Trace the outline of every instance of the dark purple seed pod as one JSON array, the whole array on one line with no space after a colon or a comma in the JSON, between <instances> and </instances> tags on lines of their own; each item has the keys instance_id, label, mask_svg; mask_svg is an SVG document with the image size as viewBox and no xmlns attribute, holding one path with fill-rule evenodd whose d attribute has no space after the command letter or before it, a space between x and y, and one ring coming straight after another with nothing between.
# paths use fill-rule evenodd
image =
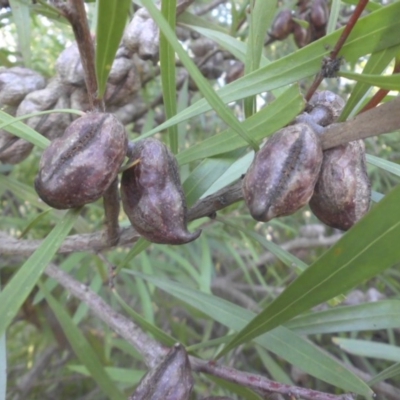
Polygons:
<instances>
[{"instance_id":1,"label":"dark purple seed pod","mask_svg":"<svg viewBox=\"0 0 400 400\"><path fill-rule=\"evenodd\" d=\"M200 234L201 230L191 233L187 230L187 210L185 198L180 181L178 167L175 157L163 143L153 137L136 142L129 150L129 163L134 165L123 172L121 183L121 195L124 210L134 228L146 239L152 242L162 244L183 244L195 240Z\"/></svg>"},{"instance_id":2,"label":"dark purple seed pod","mask_svg":"<svg viewBox=\"0 0 400 400\"><path fill-rule=\"evenodd\" d=\"M291 11L286 9L279 12L272 24L271 29L268 33L271 38L278 40L283 40L289 36L293 32L294 28L294 24Z\"/></svg>"},{"instance_id":3,"label":"dark purple seed pod","mask_svg":"<svg viewBox=\"0 0 400 400\"><path fill-rule=\"evenodd\" d=\"M306 111L312 118L316 123L322 126L326 126L336 121L340 115L342 111L345 104L344 100L338 95L330 91L319 91L314 93L306 107Z\"/></svg>"},{"instance_id":4,"label":"dark purple seed pod","mask_svg":"<svg viewBox=\"0 0 400 400\"><path fill-rule=\"evenodd\" d=\"M104 113L89 113L71 123L60 138L55 139L43 153L40 163L38 176L35 181L35 188L41 199L50 206L59 209L67 209L81 206L99 199L105 192L117 176L120 167L125 157L127 146L127 139L124 126L112 114Z\"/></svg>"},{"instance_id":5,"label":"dark purple seed pod","mask_svg":"<svg viewBox=\"0 0 400 400\"><path fill-rule=\"evenodd\" d=\"M186 352L182 345L176 344L159 364L152 370L147 373L140 382L134 394L128 400L188 400L193 387L194 381L192 376L190 363Z\"/></svg>"},{"instance_id":6,"label":"dark purple seed pod","mask_svg":"<svg viewBox=\"0 0 400 400\"><path fill-rule=\"evenodd\" d=\"M329 12L326 0L313 0L311 7L310 16L311 23L312 23L314 28L318 31L324 30L327 24L329 17Z\"/></svg>"},{"instance_id":7,"label":"dark purple seed pod","mask_svg":"<svg viewBox=\"0 0 400 400\"><path fill-rule=\"evenodd\" d=\"M245 201L254 219L266 222L273 218L292 214L308 203L313 193L314 187L318 177L322 161L322 152L320 140L311 128L306 124L299 123L280 130L269 139L264 147L256 154L255 158L243 180L242 188Z\"/></svg>"},{"instance_id":8,"label":"dark purple seed pod","mask_svg":"<svg viewBox=\"0 0 400 400\"><path fill-rule=\"evenodd\" d=\"M331 227L343 230L347 230L366 214L370 206L371 188L366 169L365 152L365 147L363 141L355 141L324 151L323 161L319 178L315 187L314 193L310 201L310 207L313 212L322 222Z\"/></svg>"}]
</instances>

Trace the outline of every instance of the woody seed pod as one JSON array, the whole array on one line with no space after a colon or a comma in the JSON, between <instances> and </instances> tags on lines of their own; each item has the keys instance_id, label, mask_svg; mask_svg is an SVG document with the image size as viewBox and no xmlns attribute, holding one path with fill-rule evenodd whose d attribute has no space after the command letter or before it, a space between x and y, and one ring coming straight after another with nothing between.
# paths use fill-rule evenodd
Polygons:
<instances>
[{"instance_id":1,"label":"woody seed pod","mask_svg":"<svg viewBox=\"0 0 400 400\"><path fill-rule=\"evenodd\" d=\"M310 202L310 207L313 212L322 222L331 227L343 230L347 230L366 214L369 208L370 203L371 189L369 179L366 171L365 148L363 141L355 141L324 151L323 162L319 178L315 187L315 190Z\"/></svg>"},{"instance_id":2,"label":"woody seed pod","mask_svg":"<svg viewBox=\"0 0 400 400\"><path fill-rule=\"evenodd\" d=\"M148 138L135 143L131 151L129 163L134 165L123 172L121 183L121 195L124 210L133 226L143 237L152 242L163 244L183 244L194 240L200 235L201 230L191 233L187 230L187 210L185 198L180 181L177 162L174 156L162 142L152 138Z\"/></svg>"},{"instance_id":3,"label":"woody seed pod","mask_svg":"<svg viewBox=\"0 0 400 400\"><path fill-rule=\"evenodd\" d=\"M289 36L293 32L294 26L294 22L292 18L292 14L290 10L285 9L279 12L272 24L271 30L268 33L271 38L278 40L283 40Z\"/></svg>"},{"instance_id":4,"label":"woody seed pod","mask_svg":"<svg viewBox=\"0 0 400 400\"><path fill-rule=\"evenodd\" d=\"M162 361L152 370L146 374L139 384L135 392L128 400L188 400L193 386L193 378L191 374L191 369L187 354L184 348L180 344L176 344Z\"/></svg>"},{"instance_id":5,"label":"woody seed pod","mask_svg":"<svg viewBox=\"0 0 400 400\"><path fill-rule=\"evenodd\" d=\"M54 140L43 153L40 164L38 176L36 177L35 184L36 191L44 202L57 209L64 209L78 207L96 200L102 196L116 177L126 154L127 140L124 126L112 114L100 113L89 113L70 124L62 136Z\"/></svg>"},{"instance_id":6,"label":"woody seed pod","mask_svg":"<svg viewBox=\"0 0 400 400\"><path fill-rule=\"evenodd\" d=\"M299 123L285 128L277 132L256 155L244 179L242 188L245 201L254 219L266 222L275 217L290 215L308 203L312 195L322 161L322 151L319 139L312 129L306 124Z\"/></svg>"}]
</instances>

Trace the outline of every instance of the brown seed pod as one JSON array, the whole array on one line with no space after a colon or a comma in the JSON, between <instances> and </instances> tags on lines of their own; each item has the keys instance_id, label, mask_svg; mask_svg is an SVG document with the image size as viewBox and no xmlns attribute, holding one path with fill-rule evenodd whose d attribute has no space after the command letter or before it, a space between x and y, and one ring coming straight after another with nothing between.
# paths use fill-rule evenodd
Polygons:
<instances>
[{"instance_id":1,"label":"brown seed pod","mask_svg":"<svg viewBox=\"0 0 400 400\"><path fill-rule=\"evenodd\" d=\"M272 24L271 29L268 33L270 37L276 40L283 40L289 36L293 32L294 28L294 22L292 18L292 14L290 10L285 9L279 12Z\"/></svg>"},{"instance_id":2,"label":"brown seed pod","mask_svg":"<svg viewBox=\"0 0 400 400\"><path fill-rule=\"evenodd\" d=\"M338 95L330 91L319 91L314 93L309 102L306 108L306 112L311 116L314 122L322 126L326 126L336 121L340 115L345 104L344 100Z\"/></svg>"},{"instance_id":3,"label":"brown seed pod","mask_svg":"<svg viewBox=\"0 0 400 400\"><path fill-rule=\"evenodd\" d=\"M310 201L310 208L317 217L319 219L327 225L342 230L347 230L366 214L370 206L371 189L369 179L366 171L365 148L363 141L355 141L324 151L323 161L319 178L315 187L314 193Z\"/></svg>"},{"instance_id":4,"label":"brown seed pod","mask_svg":"<svg viewBox=\"0 0 400 400\"><path fill-rule=\"evenodd\" d=\"M295 42L298 47L301 48L305 46L311 42L311 30L303 27L297 23L295 21L294 25L293 32Z\"/></svg>"},{"instance_id":5,"label":"brown seed pod","mask_svg":"<svg viewBox=\"0 0 400 400\"><path fill-rule=\"evenodd\" d=\"M146 374L139 384L135 392L128 400L188 400L193 387L194 382L191 373L190 363L186 352L182 345L176 344L162 361L152 370Z\"/></svg>"},{"instance_id":6,"label":"brown seed pod","mask_svg":"<svg viewBox=\"0 0 400 400\"><path fill-rule=\"evenodd\" d=\"M5 68L0 66L0 107L5 105L12 106L17 106L23 100L25 96L34 91L39 90L44 88L46 84L46 79L36 72L27 68L19 67Z\"/></svg>"},{"instance_id":7,"label":"brown seed pod","mask_svg":"<svg viewBox=\"0 0 400 400\"><path fill-rule=\"evenodd\" d=\"M2 163L17 164L23 161L31 152L33 148L33 144L29 142L10 134L4 130L0 130L0 160Z\"/></svg>"},{"instance_id":8,"label":"brown seed pod","mask_svg":"<svg viewBox=\"0 0 400 400\"><path fill-rule=\"evenodd\" d=\"M329 12L327 4L325 0L314 0L312 3L311 7L310 18L312 24L316 31L319 31L324 30L328 21L329 16Z\"/></svg>"},{"instance_id":9,"label":"brown seed pod","mask_svg":"<svg viewBox=\"0 0 400 400\"><path fill-rule=\"evenodd\" d=\"M130 52L138 54L141 59L146 60L151 60L155 62L158 58L159 52L159 29L157 25L143 6L135 12L134 16L124 33L123 40L123 44Z\"/></svg>"},{"instance_id":10,"label":"brown seed pod","mask_svg":"<svg viewBox=\"0 0 400 400\"><path fill-rule=\"evenodd\" d=\"M121 183L121 195L124 210L133 226L143 237L152 242L163 244L183 244L194 240L200 235L201 230L191 233L187 230L187 210L185 198L180 181L177 162L174 156L163 143L153 138L148 138L135 143L131 151L129 163L134 165L123 172Z\"/></svg>"},{"instance_id":11,"label":"brown seed pod","mask_svg":"<svg viewBox=\"0 0 400 400\"><path fill-rule=\"evenodd\" d=\"M40 164L38 176L35 181L36 190L42 200L49 205L58 209L64 209L78 207L96 200L100 198L114 180L123 161L127 150L127 140L124 126L112 114L102 113L90 113L79 118L69 125L62 137L55 139L43 153Z\"/></svg>"},{"instance_id":12,"label":"brown seed pod","mask_svg":"<svg viewBox=\"0 0 400 400\"><path fill-rule=\"evenodd\" d=\"M83 86L85 82L84 76L84 72L81 60L77 43L73 41L72 45L65 49L60 55L57 60L56 64L56 68L61 82L66 85Z\"/></svg>"},{"instance_id":13,"label":"brown seed pod","mask_svg":"<svg viewBox=\"0 0 400 400\"><path fill-rule=\"evenodd\" d=\"M317 180L322 160L322 152L320 140L311 128L306 124L299 123L285 128L277 132L256 155L244 179L242 188L245 201L254 219L266 222L275 217L290 215L308 203L312 195L315 184Z\"/></svg>"}]
</instances>

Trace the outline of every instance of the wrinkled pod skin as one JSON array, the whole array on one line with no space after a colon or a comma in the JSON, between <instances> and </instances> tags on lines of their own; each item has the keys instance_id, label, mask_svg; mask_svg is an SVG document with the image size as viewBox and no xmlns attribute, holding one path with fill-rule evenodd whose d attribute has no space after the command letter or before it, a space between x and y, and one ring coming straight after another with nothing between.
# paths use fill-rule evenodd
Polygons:
<instances>
[{"instance_id":1,"label":"wrinkled pod skin","mask_svg":"<svg viewBox=\"0 0 400 400\"><path fill-rule=\"evenodd\" d=\"M194 382L191 373L191 369L187 354L182 345L176 344L159 364L152 370L148 372L140 382L134 394L128 400L188 400L193 387Z\"/></svg>"},{"instance_id":2,"label":"wrinkled pod skin","mask_svg":"<svg viewBox=\"0 0 400 400\"><path fill-rule=\"evenodd\" d=\"M191 233L187 229L187 210L185 198L180 181L178 167L175 157L163 143L153 138L149 138L136 142L129 150L130 159L128 164L135 164L123 172L121 183L121 195L123 207L133 227L146 239L152 242L162 244L183 244L194 240L199 237L201 230Z\"/></svg>"},{"instance_id":3,"label":"wrinkled pod skin","mask_svg":"<svg viewBox=\"0 0 400 400\"><path fill-rule=\"evenodd\" d=\"M311 128L306 124L299 123L285 128L279 131L270 138L265 145L256 155L250 167L243 180L242 188L244 199L253 218L259 221L267 222L273 218L292 214L308 203L313 193L314 187L318 177L322 161L322 150L319 138Z\"/></svg>"},{"instance_id":4,"label":"wrinkled pod skin","mask_svg":"<svg viewBox=\"0 0 400 400\"><path fill-rule=\"evenodd\" d=\"M346 231L367 213L370 205L371 188L366 169L365 148L363 141L358 140L324 151L323 162L319 178L315 187L314 193L309 203L312 211L316 216L320 220L328 226Z\"/></svg>"},{"instance_id":5,"label":"wrinkled pod skin","mask_svg":"<svg viewBox=\"0 0 400 400\"><path fill-rule=\"evenodd\" d=\"M124 126L112 114L102 113L88 113L71 123L60 138L55 139L43 153L40 163L39 172L35 180L35 189L42 200L52 207L59 209L65 209L83 206L83 205L97 200L102 196L117 176L120 167L125 157L127 149L127 139Z\"/></svg>"}]
</instances>

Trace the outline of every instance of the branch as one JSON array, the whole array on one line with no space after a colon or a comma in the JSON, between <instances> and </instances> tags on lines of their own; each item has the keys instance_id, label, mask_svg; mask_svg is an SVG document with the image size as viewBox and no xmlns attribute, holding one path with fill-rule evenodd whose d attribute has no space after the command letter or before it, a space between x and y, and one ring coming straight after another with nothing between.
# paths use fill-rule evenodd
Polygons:
<instances>
[{"instance_id":1,"label":"branch","mask_svg":"<svg viewBox=\"0 0 400 400\"><path fill-rule=\"evenodd\" d=\"M353 119L342 123L332 124L326 128L321 138L323 149L331 148L347 142L392 132L400 128L400 115L397 111L400 107L400 97L395 100L358 115ZM189 210L188 217L189 221L208 216L213 217L216 212L242 199L241 182L239 181L222 189L214 194L200 200ZM68 236L58 252L63 253L78 251L96 251L105 250L112 247L102 239L102 231L90 234ZM18 240L11 237L6 233L0 231L0 254L13 255L11 254L30 255L41 244L42 240ZM126 228L121 230L121 237L118 245L124 245L131 244L137 241L140 236L133 228Z\"/></svg>"},{"instance_id":2,"label":"branch","mask_svg":"<svg viewBox=\"0 0 400 400\"><path fill-rule=\"evenodd\" d=\"M136 324L114 310L97 294L85 285L71 277L71 276L54 265L50 265L45 271L48 276L54 279L72 294L87 305L93 313L124 339L135 347L138 352L142 355L147 365L151 368L155 367L159 362L160 358L166 354L166 349L162 347L159 343L146 335ZM338 396L309 389L278 383L257 375L247 373L212 362L205 361L194 357L190 357L191 366L193 371L206 373L265 393L278 393L301 397L306 400L354 400L353 395L347 394Z\"/></svg>"},{"instance_id":3,"label":"branch","mask_svg":"<svg viewBox=\"0 0 400 400\"><path fill-rule=\"evenodd\" d=\"M165 355L165 350L159 343L148 336L133 322L115 311L99 296L87 286L76 280L68 274L54 265L50 264L47 268L45 272L48 276L54 279L73 295L86 304L91 309L94 314L104 322L112 329L129 343L135 347L138 352L142 355L146 364L151 368L157 365L161 356Z\"/></svg>"}]
</instances>

